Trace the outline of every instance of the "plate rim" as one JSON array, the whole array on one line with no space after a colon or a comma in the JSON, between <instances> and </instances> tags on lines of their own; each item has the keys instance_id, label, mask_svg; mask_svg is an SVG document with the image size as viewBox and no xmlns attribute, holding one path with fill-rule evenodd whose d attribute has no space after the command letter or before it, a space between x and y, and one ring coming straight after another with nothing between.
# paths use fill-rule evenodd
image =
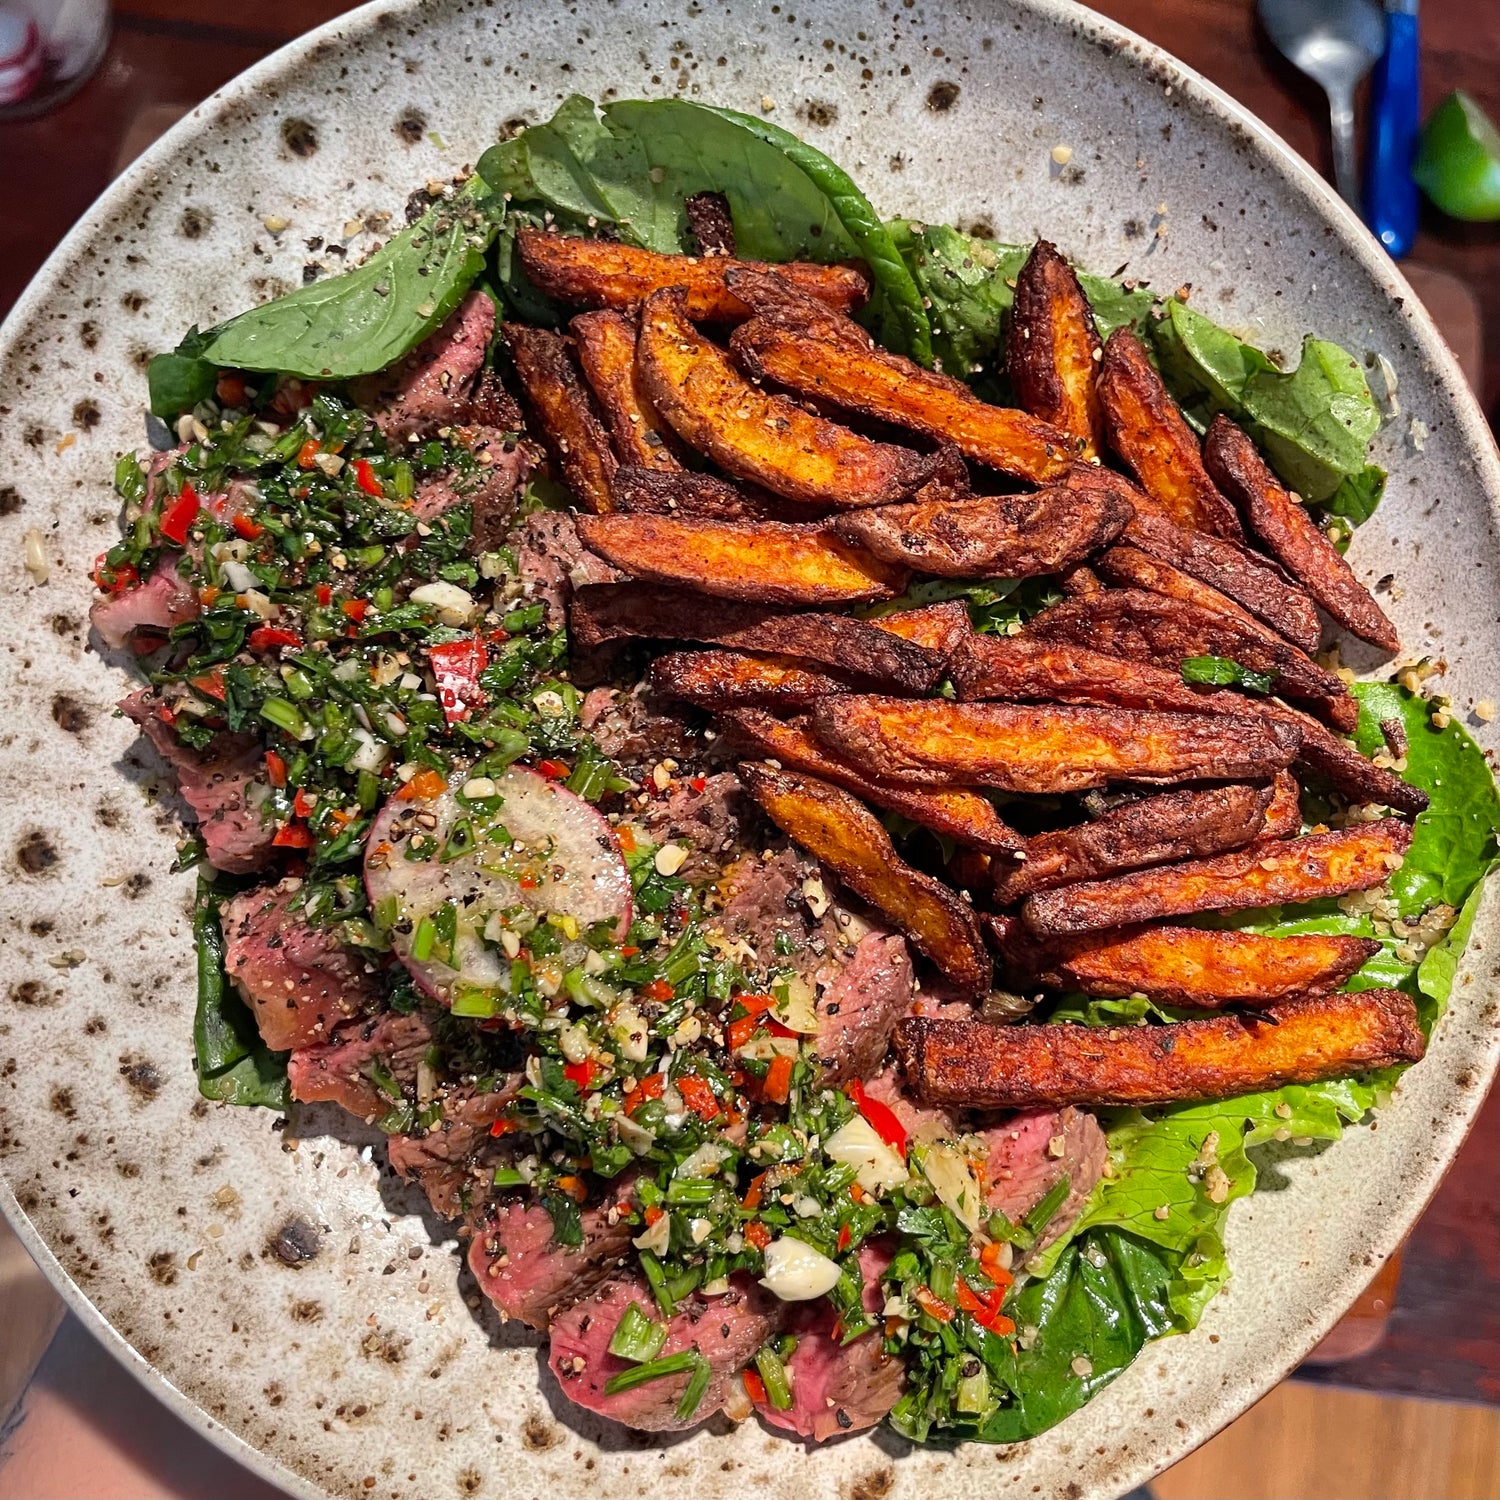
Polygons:
<instances>
[{"instance_id":1,"label":"plate rim","mask_svg":"<svg viewBox=\"0 0 1500 1500\"><path fill-rule=\"evenodd\" d=\"M1371 279L1386 290L1459 423L1465 444L1481 458L1480 484L1500 530L1500 451L1475 392L1424 304L1369 230L1326 180L1270 126L1219 86L1160 46L1077 0L981 0L986 9L1027 11L1049 25L1073 29L1132 56L1133 64L1156 74L1243 137L1276 172L1300 190ZM47 257L0 324L0 364L45 302L55 276L113 212L182 147L208 133L219 111L301 64L334 38L375 29L384 15L401 14L421 25L424 0L370 0L286 42L203 99L111 180ZM134 1348L68 1273L19 1203L0 1164L0 1215L7 1221L64 1304L135 1379L224 1454L292 1496L329 1500L333 1492L287 1466L213 1416ZM1281 1344L1276 1354L1183 1432L1181 1441L1120 1461L1107 1493L1123 1495L1206 1443L1287 1377L1345 1313L1369 1278L1362 1262L1329 1279L1325 1310ZM1500 1071L1500 1032L1492 1032L1486 1044L1479 1081L1448 1113L1438 1149L1368 1251L1382 1262L1396 1250L1428 1207L1467 1138ZM1499 874L1489 877L1474 930L1500 925Z\"/></svg>"}]
</instances>

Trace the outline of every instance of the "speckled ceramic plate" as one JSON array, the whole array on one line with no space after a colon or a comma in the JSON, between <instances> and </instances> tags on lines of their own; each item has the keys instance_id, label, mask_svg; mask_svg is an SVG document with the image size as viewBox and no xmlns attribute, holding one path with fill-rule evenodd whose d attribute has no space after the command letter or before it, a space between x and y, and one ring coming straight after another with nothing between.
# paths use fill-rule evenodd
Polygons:
<instances>
[{"instance_id":1,"label":"speckled ceramic plate","mask_svg":"<svg viewBox=\"0 0 1500 1500\"><path fill-rule=\"evenodd\" d=\"M1494 901L1430 1053L1371 1128L1322 1153L1289 1157L1231 1217L1232 1282L1192 1336L1158 1343L1083 1412L1023 1447L920 1451L882 1433L803 1452L756 1426L713 1425L667 1442L599 1426L563 1401L527 1333L498 1328L463 1281L446 1231L380 1176L369 1133L332 1114L301 1113L283 1130L270 1114L204 1105L193 1086L189 878L172 874L175 807L129 725L110 715L126 674L87 649L88 563L114 536L113 456L140 441L145 359L195 321L205 325L299 282L314 235L337 246L346 220L403 206L410 189L474 159L506 122L544 118L564 94L689 96L754 110L765 107L848 166L881 208L1026 238L1041 230L1091 267L1194 288L1194 304L1273 348L1293 349L1308 328L1392 362L1403 412L1379 443L1390 495L1352 553L1367 578L1394 571L1405 586L1393 609L1409 647L1443 654L1456 705L1496 694L1500 463L1454 362L1389 262L1323 183L1224 96L1127 32L1057 0L941 5L928 0L576 0L570 4L377 3L290 46L209 100L123 176L61 246L13 313L0 340L0 531L6 592L0 810L0 1203L76 1311L171 1404L245 1461L300 1495L435 1497L471 1495L1110 1496L1148 1477L1227 1423L1302 1357L1404 1235L1456 1151L1497 1063ZM23 535L35 528L51 563L45 583L23 571Z\"/></svg>"}]
</instances>

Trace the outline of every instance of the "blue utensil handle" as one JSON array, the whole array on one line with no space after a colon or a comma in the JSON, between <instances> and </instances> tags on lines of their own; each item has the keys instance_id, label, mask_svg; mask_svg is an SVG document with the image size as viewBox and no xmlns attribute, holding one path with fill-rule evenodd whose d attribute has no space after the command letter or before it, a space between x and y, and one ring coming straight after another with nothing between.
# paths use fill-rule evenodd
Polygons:
<instances>
[{"instance_id":1,"label":"blue utensil handle","mask_svg":"<svg viewBox=\"0 0 1500 1500\"><path fill-rule=\"evenodd\" d=\"M1366 222L1395 260L1409 254L1417 233L1420 199L1411 171L1417 145L1420 122L1418 16L1392 10L1387 13L1387 47L1373 75L1371 125L1365 177Z\"/></svg>"}]
</instances>

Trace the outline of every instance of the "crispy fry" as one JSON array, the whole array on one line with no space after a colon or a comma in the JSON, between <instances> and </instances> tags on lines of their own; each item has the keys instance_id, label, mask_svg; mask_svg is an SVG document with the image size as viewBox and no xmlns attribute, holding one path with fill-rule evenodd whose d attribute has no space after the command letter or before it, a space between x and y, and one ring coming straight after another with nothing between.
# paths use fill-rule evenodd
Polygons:
<instances>
[{"instance_id":1,"label":"crispy fry","mask_svg":"<svg viewBox=\"0 0 1500 1500\"><path fill-rule=\"evenodd\" d=\"M1118 536L1132 513L1119 496L1055 485L1027 493L945 502L924 501L866 509L841 516L833 524L840 535L889 562L905 563L925 573L958 578L1022 578L1059 572L1083 559Z\"/></svg>"},{"instance_id":2,"label":"crispy fry","mask_svg":"<svg viewBox=\"0 0 1500 1500\"><path fill-rule=\"evenodd\" d=\"M1044 935L1084 932L1206 911L1235 911L1342 895L1382 884L1399 865L1412 837L1411 827L1394 818L1284 841L1261 841L1231 853L1028 896L1021 914L1032 931Z\"/></svg>"},{"instance_id":3,"label":"crispy fry","mask_svg":"<svg viewBox=\"0 0 1500 1500\"><path fill-rule=\"evenodd\" d=\"M786 710L806 707L820 698L849 691L850 679L835 672L813 668L792 658L712 649L666 653L654 660L651 670L652 689L659 697L687 702L716 712L737 705L764 705Z\"/></svg>"},{"instance_id":4,"label":"crispy fry","mask_svg":"<svg viewBox=\"0 0 1500 1500\"><path fill-rule=\"evenodd\" d=\"M687 319L680 288L652 295L644 308L636 361L643 385L660 413L687 444L737 477L759 483L774 493L801 502L837 507L896 503L936 479L958 480L963 464L951 450L929 455L870 439L811 413L788 398L762 390L742 377L722 350L702 337Z\"/></svg>"},{"instance_id":5,"label":"crispy fry","mask_svg":"<svg viewBox=\"0 0 1500 1500\"><path fill-rule=\"evenodd\" d=\"M1167 784L1197 779L1236 780L1265 778L1291 762L1299 737L1285 727L1249 718L1214 719L1197 715L1091 708L963 703L855 695L826 700L813 711L810 724L817 738L839 757L882 779L920 785L985 785L1022 793L1048 794L1082 790L1122 781Z\"/></svg>"},{"instance_id":6,"label":"crispy fry","mask_svg":"<svg viewBox=\"0 0 1500 1500\"><path fill-rule=\"evenodd\" d=\"M890 598L902 590L907 574L849 547L823 524L793 525L770 522L748 524L644 514L579 517L579 534L588 548L636 578L730 599L789 605L842 603Z\"/></svg>"},{"instance_id":7,"label":"crispy fry","mask_svg":"<svg viewBox=\"0 0 1500 1500\"><path fill-rule=\"evenodd\" d=\"M747 709L725 713L722 720L753 748L753 753L779 762L786 769L805 772L835 784L875 805L900 813L914 822L974 848L997 852L1021 849L1025 841L1002 821L989 801L979 795L956 788L926 790L892 785L869 777L831 756L808 730L803 720L782 721L761 710Z\"/></svg>"},{"instance_id":8,"label":"crispy fry","mask_svg":"<svg viewBox=\"0 0 1500 1500\"><path fill-rule=\"evenodd\" d=\"M1347 741L1340 738L1309 716L1278 703L1265 703L1261 712L1277 716L1301 729L1303 737L1298 763L1326 782L1350 802L1378 804L1414 816L1424 811L1430 803L1427 794L1389 770L1376 766Z\"/></svg>"},{"instance_id":9,"label":"crispy fry","mask_svg":"<svg viewBox=\"0 0 1500 1500\"><path fill-rule=\"evenodd\" d=\"M754 486L738 485L709 474L684 470L673 472L622 465L616 472L611 493L617 510L632 513L647 513L726 520L806 520L808 508L772 496Z\"/></svg>"},{"instance_id":10,"label":"crispy fry","mask_svg":"<svg viewBox=\"0 0 1500 1500\"><path fill-rule=\"evenodd\" d=\"M1078 453L1077 439L1027 413L982 402L960 382L878 348L853 321L823 315L814 322L796 303L751 277L732 275L731 284L755 305L756 316L733 333L730 346L740 363L758 377L772 380L811 398L919 432L938 441L955 445L967 458L1036 484L1065 477Z\"/></svg>"},{"instance_id":11,"label":"crispy fry","mask_svg":"<svg viewBox=\"0 0 1500 1500\"><path fill-rule=\"evenodd\" d=\"M1312 521L1300 502L1278 482L1247 435L1222 413L1211 424L1203 446L1206 468L1224 492L1240 507L1252 531L1336 621L1357 636L1391 653L1399 649L1399 638L1393 625L1332 543Z\"/></svg>"},{"instance_id":12,"label":"crispy fry","mask_svg":"<svg viewBox=\"0 0 1500 1500\"><path fill-rule=\"evenodd\" d=\"M1377 803L1414 816L1428 805L1426 794L1389 771L1373 765L1358 750L1309 716L1272 699L1252 698L1226 691L1198 691L1182 680L1180 672L1104 655L1070 643L1030 637L995 637L972 634L953 649L946 666L960 700L1039 699L1075 704L1251 716L1274 720L1297 729L1303 735L1296 762L1354 803Z\"/></svg>"},{"instance_id":13,"label":"crispy fry","mask_svg":"<svg viewBox=\"0 0 1500 1500\"><path fill-rule=\"evenodd\" d=\"M1102 348L1088 301L1070 265L1048 241L1039 239L1017 278L1007 348L1007 369L1018 400L1025 410L1078 439L1080 456L1095 461L1104 449L1104 428L1096 384Z\"/></svg>"},{"instance_id":14,"label":"crispy fry","mask_svg":"<svg viewBox=\"0 0 1500 1500\"><path fill-rule=\"evenodd\" d=\"M650 584L624 583L575 589L570 608L570 629L575 642L590 649L607 641L634 637L694 641L750 652L770 653L837 669L852 681L912 693L930 692L942 675L943 659L938 653L848 616L819 613L787 614L767 606L727 602L706 609L701 596L662 589Z\"/></svg>"},{"instance_id":15,"label":"crispy fry","mask_svg":"<svg viewBox=\"0 0 1500 1500\"><path fill-rule=\"evenodd\" d=\"M688 316L701 321L739 321L750 311L728 288L726 274L737 268L773 275L845 312L860 307L868 297L869 283L865 273L856 267L792 262L773 266L715 255L702 258L663 254L610 241L555 234L524 227L517 234L517 246L526 276L535 287L562 302L589 307L634 308L662 288L679 287L686 292Z\"/></svg>"},{"instance_id":16,"label":"crispy fry","mask_svg":"<svg viewBox=\"0 0 1500 1500\"><path fill-rule=\"evenodd\" d=\"M1124 326L1111 334L1105 346L1097 388L1111 445L1135 473L1144 488L1181 526L1238 541L1243 536L1235 511L1213 483L1203 465L1200 444L1161 381L1137 336Z\"/></svg>"},{"instance_id":17,"label":"crispy fry","mask_svg":"<svg viewBox=\"0 0 1500 1500\"><path fill-rule=\"evenodd\" d=\"M1161 1003L1201 1009L1268 1005L1299 995L1322 995L1339 989L1381 947L1377 940L1338 935L1277 936L1166 925L1134 927L1042 941L1033 936L1016 916L985 917L984 921L995 947L1017 987L1075 991L1102 997L1124 997L1140 992Z\"/></svg>"},{"instance_id":18,"label":"crispy fry","mask_svg":"<svg viewBox=\"0 0 1500 1500\"><path fill-rule=\"evenodd\" d=\"M895 1045L910 1084L924 1105L990 1109L1077 1106L1136 1106L1182 1100L1221 1098L1421 1059L1426 1048L1411 997L1392 989L1294 999L1269 1007L1260 1017L1218 1016L1168 1025L1099 1029L1073 1025L1030 1026L922 1017L906 1019L897 1026Z\"/></svg>"},{"instance_id":19,"label":"crispy fry","mask_svg":"<svg viewBox=\"0 0 1500 1500\"><path fill-rule=\"evenodd\" d=\"M1253 631L1263 631L1263 627L1237 603L1211 586L1155 556L1128 545L1119 545L1097 558L1093 565L1101 578L1110 584L1123 589L1140 589L1236 619Z\"/></svg>"},{"instance_id":20,"label":"crispy fry","mask_svg":"<svg viewBox=\"0 0 1500 1500\"><path fill-rule=\"evenodd\" d=\"M1191 657L1216 656L1231 659L1250 670L1271 675L1281 693L1311 702L1338 728L1352 731L1357 721L1357 705L1340 678L1320 667L1294 647L1259 627L1250 628L1244 621L1191 604L1132 588L1080 599L1066 599L1030 620L1027 633L1048 639L1069 641L1093 650L1171 669Z\"/></svg>"},{"instance_id":21,"label":"crispy fry","mask_svg":"<svg viewBox=\"0 0 1500 1500\"><path fill-rule=\"evenodd\" d=\"M1237 784L1200 790L1178 790L1123 803L1090 822L1033 837L1027 842L1023 863L997 866L993 888L996 904L1007 905L1039 892L1184 859L1215 854L1247 844L1262 834L1272 796L1272 785Z\"/></svg>"},{"instance_id":22,"label":"crispy fry","mask_svg":"<svg viewBox=\"0 0 1500 1500\"><path fill-rule=\"evenodd\" d=\"M1085 565L1079 564L1065 571L1061 576L1059 582L1063 593L1070 597L1086 597L1103 591L1104 584L1093 570Z\"/></svg>"},{"instance_id":23,"label":"crispy fry","mask_svg":"<svg viewBox=\"0 0 1500 1500\"><path fill-rule=\"evenodd\" d=\"M564 480L581 507L599 515L612 509L610 490L617 463L607 432L597 413L567 340L552 331L507 323L503 328L524 394Z\"/></svg>"},{"instance_id":24,"label":"crispy fry","mask_svg":"<svg viewBox=\"0 0 1500 1500\"><path fill-rule=\"evenodd\" d=\"M1289 770L1278 773L1272 783L1272 796L1265 815L1265 824L1261 837L1269 839L1280 839L1296 837L1302 832L1301 789L1295 776Z\"/></svg>"},{"instance_id":25,"label":"crispy fry","mask_svg":"<svg viewBox=\"0 0 1500 1500\"><path fill-rule=\"evenodd\" d=\"M966 606L961 600L948 600L943 602L911 609L899 610L873 618L868 622L890 633L918 644L940 655L945 664L966 640L974 634Z\"/></svg>"},{"instance_id":26,"label":"crispy fry","mask_svg":"<svg viewBox=\"0 0 1500 1500\"><path fill-rule=\"evenodd\" d=\"M880 821L849 793L816 778L788 773L751 761L739 766L739 776L751 795L786 834L837 874L848 886L893 922L964 993L979 994L989 987L991 968L973 912L950 888L901 861Z\"/></svg>"},{"instance_id":27,"label":"crispy fry","mask_svg":"<svg viewBox=\"0 0 1500 1500\"><path fill-rule=\"evenodd\" d=\"M1133 505L1134 514L1121 539L1215 588L1302 650L1312 654L1319 645L1322 629L1315 604L1303 589L1286 578L1274 564L1238 543L1179 526L1159 504L1122 478L1102 469L1082 470L1072 483L1121 485Z\"/></svg>"},{"instance_id":28,"label":"crispy fry","mask_svg":"<svg viewBox=\"0 0 1500 1500\"><path fill-rule=\"evenodd\" d=\"M706 191L686 197L684 206L688 223L703 255L734 257L736 243L731 211L727 197L720 192Z\"/></svg>"},{"instance_id":29,"label":"crispy fry","mask_svg":"<svg viewBox=\"0 0 1500 1500\"><path fill-rule=\"evenodd\" d=\"M638 383L635 366L636 329L633 321L618 311L607 309L579 315L570 322L580 361L589 384L602 409L619 464L674 473L683 469L662 430L663 424Z\"/></svg>"}]
</instances>

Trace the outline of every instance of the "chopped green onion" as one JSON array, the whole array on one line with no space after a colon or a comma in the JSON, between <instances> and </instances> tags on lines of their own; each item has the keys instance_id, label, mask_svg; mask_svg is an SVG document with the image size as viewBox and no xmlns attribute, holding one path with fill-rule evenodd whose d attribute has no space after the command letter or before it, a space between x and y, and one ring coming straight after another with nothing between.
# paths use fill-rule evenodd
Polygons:
<instances>
[{"instance_id":1,"label":"chopped green onion","mask_svg":"<svg viewBox=\"0 0 1500 1500\"><path fill-rule=\"evenodd\" d=\"M526 1185L527 1179L518 1169L506 1167L497 1167L494 1171L492 1182L495 1187L518 1187Z\"/></svg>"},{"instance_id":2,"label":"chopped green onion","mask_svg":"<svg viewBox=\"0 0 1500 1500\"><path fill-rule=\"evenodd\" d=\"M694 1358L696 1362L692 1375L674 1413L677 1420L685 1421L691 1418L701 1403L712 1376L712 1367L707 1359L695 1353Z\"/></svg>"},{"instance_id":3,"label":"chopped green onion","mask_svg":"<svg viewBox=\"0 0 1500 1500\"><path fill-rule=\"evenodd\" d=\"M609 1342L608 1349L611 1354L636 1364L648 1363L658 1357L669 1333L666 1324L650 1318L633 1299L627 1306Z\"/></svg>"},{"instance_id":4,"label":"chopped green onion","mask_svg":"<svg viewBox=\"0 0 1500 1500\"><path fill-rule=\"evenodd\" d=\"M492 992L475 987L458 987L451 1000L450 1013L458 1017L489 1019L499 1014L501 1007L499 999ZM412 951L415 957L415 941Z\"/></svg>"},{"instance_id":5,"label":"chopped green onion","mask_svg":"<svg viewBox=\"0 0 1500 1500\"><path fill-rule=\"evenodd\" d=\"M1045 1229L1068 1196L1071 1189L1071 1180L1069 1174L1063 1174L1036 1205L1024 1216L1023 1225L1034 1236L1038 1236Z\"/></svg>"},{"instance_id":6,"label":"chopped green onion","mask_svg":"<svg viewBox=\"0 0 1500 1500\"><path fill-rule=\"evenodd\" d=\"M277 697L265 699L260 709L261 716L269 722L299 739L307 737L310 732L309 727L303 715L291 701Z\"/></svg>"},{"instance_id":7,"label":"chopped green onion","mask_svg":"<svg viewBox=\"0 0 1500 1500\"><path fill-rule=\"evenodd\" d=\"M694 1371L700 1362L707 1364L697 1352L688 1350L657 1358L616 1374L606 1381L605 1390L606 1395L614 1395L663 1378Z\"/></svg>"},{"instance_id":8,"label":"chopped green onion","mask_svg":"<svg viewBox=\"0 0 1500 1500\"><path fill-rule=\"evenodd\" d=\"M765 1388L767 1398L772 1408L781 1411L789 1410L792 1405L792 1395L786 1369L776 1350L767 1344L757 1351L754 1362Z\"/></svg>"},{"instance_id":9,"label":"chopped green onion","mask_svg":"<svg viewBox=\"0 0 1500 1500\"><path fill-rule=\"evenodd\" d=\"M641 1250L638 1257L641 1269L646 1278L660 1310L665 1317L670 1317L676 1312L676 1303L667 1285L666 1277L660 1261L654 1253L648 1250Z\"/></svg>"},{"instance_id":10,"label":"chopped green onion","mask_svg":"<svg viewBox=\"0 0 1500 1500\"><path fill-rule=\"evenodd\" d=\"M987 1410L989 1403L989 1381L985 1366L977 1360L972 1360L973 1372L960 1375L954 1399L955 1411L970 1415L980 1415Z\"/></svg>"},{"instance_id":11,"label":"chopped green onion","mask_svg":"<svg viewBox=\"0 0 1500 1500\"><path fill-rule=\"evenodd\" d=\"M438 934L436 925L430 916L424 916L420 920L413 934L411 949L412 958L420 962L429 960L434 950Z\"/></svg>"}]
</instances>

